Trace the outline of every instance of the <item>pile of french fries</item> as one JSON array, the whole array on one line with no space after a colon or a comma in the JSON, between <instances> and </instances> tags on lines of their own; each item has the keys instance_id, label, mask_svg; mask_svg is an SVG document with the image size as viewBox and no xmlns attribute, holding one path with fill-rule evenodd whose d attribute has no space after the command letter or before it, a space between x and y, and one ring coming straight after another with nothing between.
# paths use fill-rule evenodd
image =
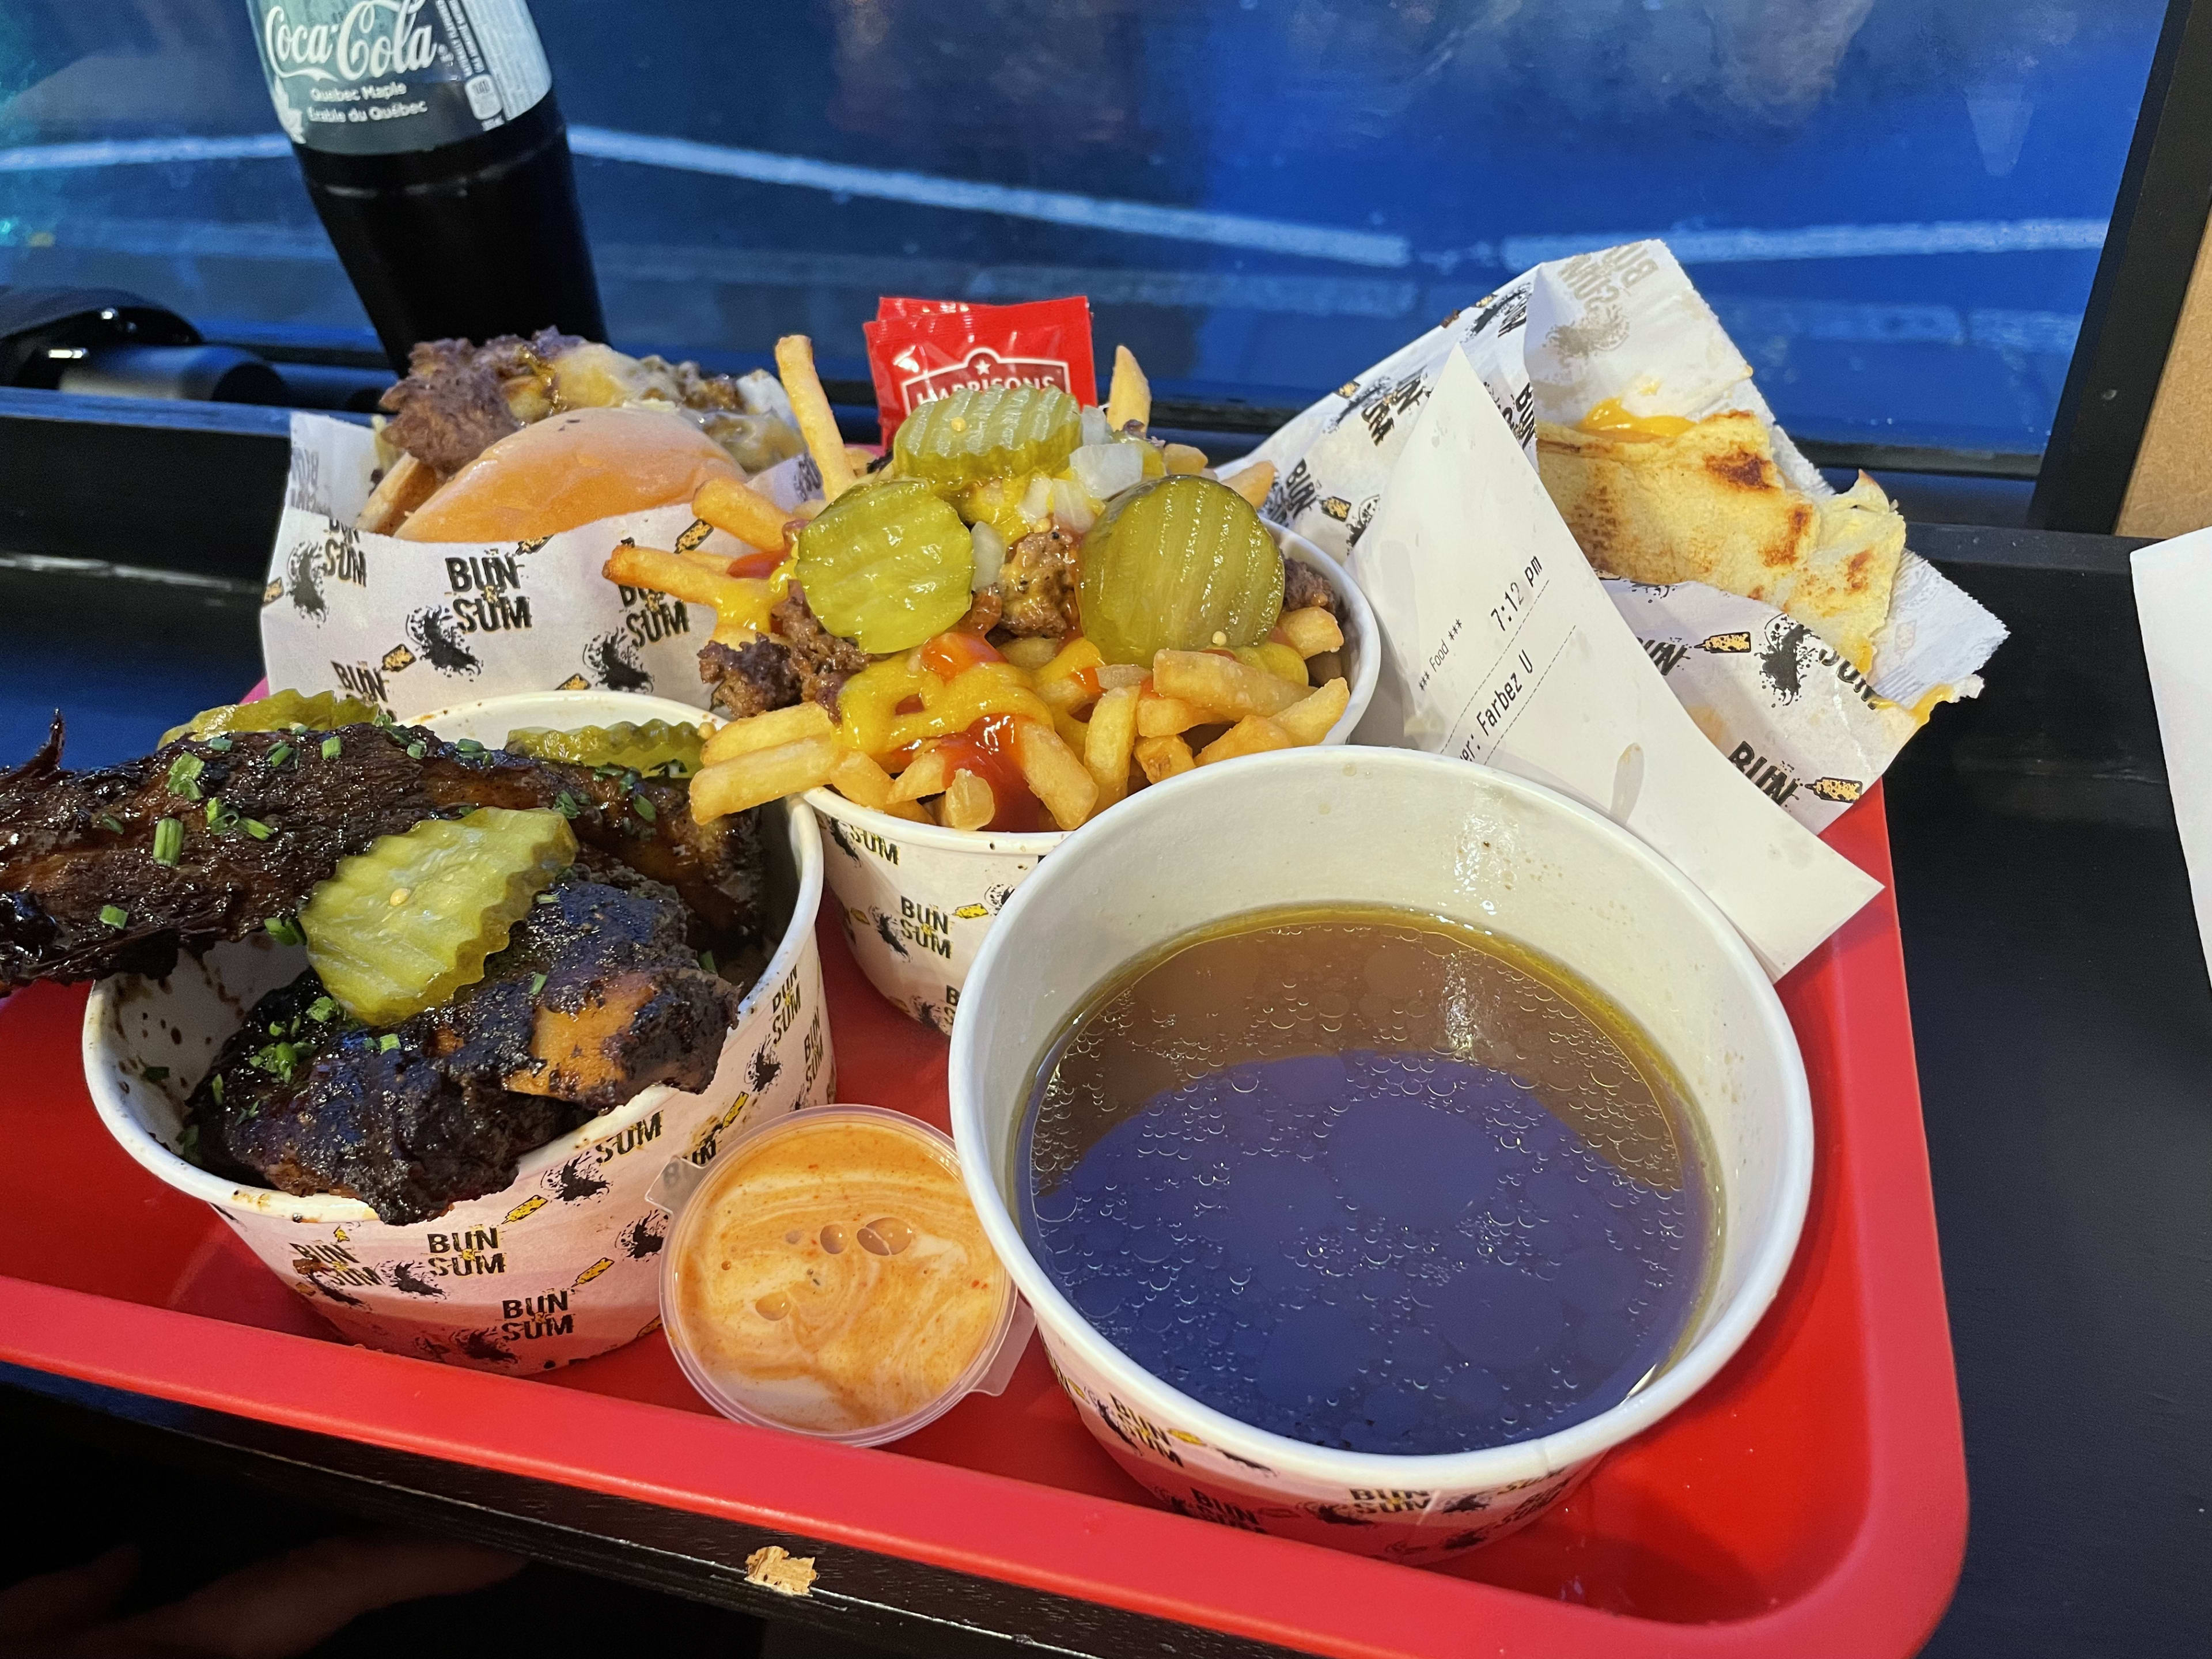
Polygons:
<instances>
[{"instance_id":1,"label":"pile of french fries","mask_svg":"<svg viewBox=\"0 0 2212 1659\"><path fill-rule=\"evenodd\" d=\"M690 796L694 817L703 822L826 785L857 805L900 819L974 831L990 826L1004 808L989 780L969 765L972 747L949 742L994 716L1009 717L1004 749L1026 787L1060 830L1073 830L1138 787L1226 759L1321 742L1349 706L1348 681L1334 672L1344 636L1326 609L1285 611L1264 643L1237 649L1161 650L1150 665L1109 664L1090 640L1015 639L1000 651L950 634L906 653L878 659L840 688L838 715L810 701L710 729ZM788 511L742 483L714 480L693 501L697 526L672 551L619 545L604 568L608 579L713 608L717 641L738 647L769 631L769 611L785 594L796 529L855 483L872 458L842 443L804 336L778 342L776 364L805 441L823 478L824 501ZM1106 412L1114 424L1149 419L1150 388L1127 348L1118 350ZM730 558L699 549L708 526L784 560L763 577L733 574ZM1233 484L1249 499L1262 496L1273 477L1268 468L1247 470Z\"/></svg>"}]
</instances>

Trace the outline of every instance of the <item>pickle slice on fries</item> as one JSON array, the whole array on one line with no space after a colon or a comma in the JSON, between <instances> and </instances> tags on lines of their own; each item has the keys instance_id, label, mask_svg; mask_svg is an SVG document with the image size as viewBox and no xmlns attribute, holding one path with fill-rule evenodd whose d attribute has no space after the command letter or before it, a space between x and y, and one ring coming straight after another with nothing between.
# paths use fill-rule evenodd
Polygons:
<instances>
[{"instance_id":1,"label":"pickle slice on fries","mask_svg":"<svg viewBox=\"0 0 2212 1659\"><path fill-rule=\"evenodd\" d=\"M1349 708L1342 627L1329 604L1282 610L1283 580L1273 540L1254 516L1274 480L1272 466L1247 466L1219 483L1202 450L1150 437L1151 389L1133 354L1119 349L1102 408L1029 387L977 389L917 407L881 459L843 443L805 335L777 342L776 368L823 486L822 497L787 509L743 481L713 480L692 498L693 525L672 551L619 545L605 563L607 579L712 608L724 659L702 661L732 720L708 723L692 788L695 816L708 820L823 786L869 811L961 830L1073 830L1136 789L1224 759L1324 741ZM1198 530L1234 531L1192 618L1165 616L1182 588L1163 580L1146 526L1188 506ZM732 559L702 545L715 530L758 551Z\"/></svg>"}]
</instances>

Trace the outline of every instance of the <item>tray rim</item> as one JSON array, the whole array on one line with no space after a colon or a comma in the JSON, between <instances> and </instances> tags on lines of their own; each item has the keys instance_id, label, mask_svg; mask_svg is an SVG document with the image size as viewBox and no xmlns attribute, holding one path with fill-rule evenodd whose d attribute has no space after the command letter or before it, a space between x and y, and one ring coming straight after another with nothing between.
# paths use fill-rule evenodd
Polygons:
<instances>
[{"instance_id":1,"label":"tray rim","mask_svg":"<svg viewBox=\"0 0 2212 1659\"><path fill-rule=\"evenodd\" d=\"M1824 1574L1765 1613L1702 1625L1645 1620L1191 1520L1147 1506L939 1462L836 1447L636 1401L459 1370L442 1371L438 1390L417 1389L422 1361L0 1275L0 1360L106 1388L807 1537L1286 1648L1361 1659L1417 1659L1460 1649L1474 1625L1505 1655L1784 1654L1844 1658L1915 1651L1941 1618L1963 1564L1966 1522L1966 1466L1885 823L1878 786L1842 837L1884 889L1829 945L1836 1025L1869 1035L1829 1057L1846 1110L1887 1109L1879 1157L1862 1136L1822 1152L1845 1160L1833 1188L1846 1207L1865 1300L1899 1337L1863 1349L1869 1443L1860 1522ZM458 1431L490 1419L500 1431L477 1443ZM620 1455L594 1462L585 1450L608 1446Z\"/></svg>"}]
</instances>

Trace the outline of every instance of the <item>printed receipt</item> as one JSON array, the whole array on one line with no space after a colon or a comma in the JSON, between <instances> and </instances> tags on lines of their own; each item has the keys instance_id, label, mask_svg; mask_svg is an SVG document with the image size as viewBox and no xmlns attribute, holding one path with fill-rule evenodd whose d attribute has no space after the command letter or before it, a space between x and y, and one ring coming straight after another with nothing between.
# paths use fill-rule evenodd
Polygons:
<instances>
[{"instance_id":1,"label":"printed receipt","mask_svg":"<svg viewBox=\"0 0 2212 1659\"><path fill-rule=\"evenodd\" d=\"M1785 973L1880 890L1880 885L1799 824L1735 769L1690 719L1602 588L1474 370L1456 349L1444 366L1349 563L1378 616L1389 648L1376 697L1358 740L1452 754L1542 782L1607 813L1674 862L1730 918L1772 977Z\"/></svg>"}]
</instances>

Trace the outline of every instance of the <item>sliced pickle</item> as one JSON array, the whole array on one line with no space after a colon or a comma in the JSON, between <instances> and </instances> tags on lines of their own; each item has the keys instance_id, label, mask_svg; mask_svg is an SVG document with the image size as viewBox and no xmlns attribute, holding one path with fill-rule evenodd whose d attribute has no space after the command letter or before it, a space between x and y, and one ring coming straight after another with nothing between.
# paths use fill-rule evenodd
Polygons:
<instances>
[{"instance_id":1,"label":"sliced pickle","mask_svg":"<svg viewBox=\"0 0 2212 1659\"><path fill-rule=\"evenodd\" d=\"M892 447L898 474L944 487L960 487L987 478L1059 470L1081 439L1081 408L1069 393L1050 386L1012 386L964 388L919 406L898 428Z\"/></svg>"},{"instance_id":2,"label":"sliced pickle","mask_svg":"<svg viewBox=\"0 0 2212 1659\"><path fill-rule=\"evenodd\" d=\"M577 842L567 820L558 812L481 807L459 820L428 819L402 834L380 837L366 852L341 860L334 875L317 887L297 916L311 961L331 995L350 1014L374 1027L389 1026L448 1000L459 988L482 977L485 958L506 946L512 927L526 914L534 900L576 856Z\"/></svg>"},{"instance_id":3,"label":"sliced pickle","mask_svg":"<svg viewBox=\"0 0 2212 1659\"><path fill-rule=\"evenodd\" d=\"M895 480L846 494L812 520L799 536L795 574L814 616L832 633L850 639L871 656L907 650L951 626L969 609L974 556L972 538L958 514L926 483L915 480Z\"/></svg>"},{"instance_id":4,"label":"sliced pickle","mask_svg":"<svg viewBox=\"0 0 2212 1659\"><path fill-rule=\"evenodd\" d=\"M260 732L288 729L296 725L321 731L378 720L380 710L356 698L327 692L307 695L284 689L253 702L221 706L201 712L186 724L169 730L162 736L164 744L185 736L204 737L227 732Z\"/></svg>"},{"instance_id":5,"label":"sliced pickle","mask_svg":"<svg viewBox=\"0 0 2212 1659\"><path fill-rule=\"evenodd\" d=\"M686 775L700 769L702 740L697 726L653 720L640 724L626 721L610 726L564 730L527 726L509 731L504 747L507 752L581 766L617 766L642 774L664 772L669 775Z\"/></svg>"},{"instance_id":6,"label":"sliced pickle","mask_svg":"<svg viewBox=\"0 0 2212 1659\"><path fill-rule=\"evenodd\" d=\"M1252 507L1224 483L1193 473L1151 479L1116 496L1086 533L1083 543L1080 607L1084 635L1096 643L1109 663L1150 665L1158 650L1249 647L1263 639L1280 614L1284 580L1281 554Z\"/></svg>"}]
</instances>

